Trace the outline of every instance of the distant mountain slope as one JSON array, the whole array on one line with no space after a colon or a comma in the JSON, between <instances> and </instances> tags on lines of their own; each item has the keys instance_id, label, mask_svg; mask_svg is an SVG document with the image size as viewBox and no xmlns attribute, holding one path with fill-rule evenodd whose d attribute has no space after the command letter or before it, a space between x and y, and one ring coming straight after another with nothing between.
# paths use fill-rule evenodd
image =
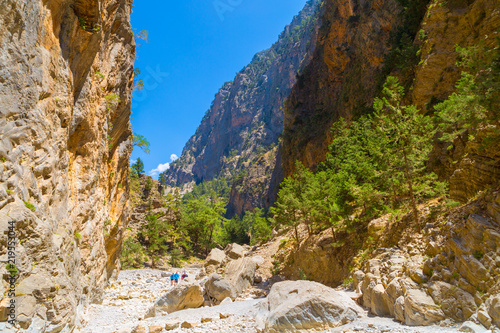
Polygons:
<instances>
[{"instance_id":1,"label":"distant mountain slope","mask_svg":"<svg viewBox=\"0 0 500 333\"><path fill-rule=\"evenodd\" d=\"M270 186L272 180L270 175L259 176L257 180L243 179L256 173L243 172L278 145L279 136L283 133L283 104L295 83L298 73L311 60L317 34L320 0L310 0L303 9L284 30L279 39L272 47L255 55L251 63L236 75L234 81L225 83L216 95L211 107L204 116L196 132L187 143L180 158L162 176L167 186L187 187L194 182L198 183L218 177L225 177L232 179L238 175L239 184L237 192L234 187L229 210L241 213L243 205L248 208L269 206ZM276 164L276 152L266 155L265 162L273 171L276 167L281 171L281 166ZM280 178L281 172L275 172L275 177ZM252 184L251 188L247 188L242 184Z\"/></svg>"}]
</instances>

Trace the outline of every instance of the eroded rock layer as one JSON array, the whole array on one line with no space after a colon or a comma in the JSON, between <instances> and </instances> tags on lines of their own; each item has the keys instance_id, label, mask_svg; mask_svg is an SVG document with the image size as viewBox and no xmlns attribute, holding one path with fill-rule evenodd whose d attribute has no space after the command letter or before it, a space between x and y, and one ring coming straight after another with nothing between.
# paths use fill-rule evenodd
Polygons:
<instances>
[{"instance_id":1,"label":"eroded rock layer","mask_svg":"<svg viewBox=\"0 0 500 333\"><path fill-rule=\"evenodd\" d=\"M15 222L16 239L15 254L19 273L16 292L17 316L20 327L36 326L35 331L59 331L65 327L71 327L79 322L78 310L86 303L99 301L108 280L119 268L117 257L121 246L122 235L128 216L128 160L132 148L129 118L135 53L135 44L129 20L132 1L128 0L36 0L32 1L6 0L0 6L0 234L1 274L6 275L8 222ZM8 299L3 297L7 286L3 280L0 289L3 306Z\"/></svg>"}]
</instances>

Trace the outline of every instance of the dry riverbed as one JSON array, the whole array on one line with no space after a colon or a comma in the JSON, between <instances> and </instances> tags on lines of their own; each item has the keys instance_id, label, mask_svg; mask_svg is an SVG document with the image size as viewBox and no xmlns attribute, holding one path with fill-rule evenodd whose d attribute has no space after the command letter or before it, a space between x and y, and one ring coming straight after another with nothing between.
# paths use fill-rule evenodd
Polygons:
<instances>
[{"instance_id":1,"label":"dry riverbed","mask_svg":"<svg viewBox=\"0 0 500 333\"><path fill-rule=\"evenodd\" d=\"M168 332L190 332L197 333L220 332L260 332L257 324L259 309L264 299L248 293L240 297L234 302L211 307L204 307L179 311L169 314L159 314L151 318L145 318L148 311L154 303L156 299L172 288L168 276L160 270L143 269L139 270L121 271L117 280L106 289L102 304L93 304L85 310L83 326L80 331L84 333L94 333L167 332L166 327L178 326ZM436 333L459 332L457 326L445 327L432 326L428 327L410 327L402 325L390 318L372 317L365 313L363 317L347 325L324 331L325 332L369 332L374 333L389 332ZM195 277L199 272L198 268L187 268L190 275Z\"/></svg>"}]
</instances>

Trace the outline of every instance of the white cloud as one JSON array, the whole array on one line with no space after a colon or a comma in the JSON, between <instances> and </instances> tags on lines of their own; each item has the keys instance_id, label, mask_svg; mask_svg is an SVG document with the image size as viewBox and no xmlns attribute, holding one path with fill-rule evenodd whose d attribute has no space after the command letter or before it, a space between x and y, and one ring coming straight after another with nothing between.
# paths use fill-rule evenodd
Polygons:
<instances>
[{"instance_id":1,"label":"white cloud","mask_svg":"<svg viewBox=\"0 0 500 333\"><path fill-rule=\"evenodd\" d=\"M150 171L149 174L151 176L156 176L165 171L169 169L170 167L170 163L166 163L164 164L159 164L157 168Z\"/></svg>"},{"instance_id":2,"label":"white cloud","mask_svg":"<svg viewBox=\"0 0 500 333\"><path fill-rule=\"evenodd\" d=\"M170 157L170 158L172 162L176 161L179 157L175 154L172 154Z\"/></svg>"},{"instance_id":3,"label":"white cloud","mask_svg":"<svg viewBox=\"0 0 500 333\"><path fill-rule=\"evenodd\" d=\"M130 165L134 164L138 161L136 160L131 160L130 163Z\"/></svg>"}]
</instances>

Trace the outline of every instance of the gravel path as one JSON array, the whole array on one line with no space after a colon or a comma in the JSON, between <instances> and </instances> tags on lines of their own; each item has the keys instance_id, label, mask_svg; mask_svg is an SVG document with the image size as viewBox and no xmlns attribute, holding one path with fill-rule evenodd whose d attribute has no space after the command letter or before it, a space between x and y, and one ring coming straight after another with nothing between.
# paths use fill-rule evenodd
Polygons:
<instances>
[{"instance_id":1,"label":"gravel path","mask_svg":"<svg viewBox=\"0 0 500 333\"><path fill-rule=\"evenodd\" d=\"M139 326L143 327L146 333L152 330L156 332L166 332L163 328L169 324L176 323L194 327L186 328L176 328L167 332L184 332L202 333L221 332L258 333L256 317L263 299L251 298L251 295L246 295L246 299L223 305L178 311L167 315L144 319L145 315L156 299L171 288L169 278L161 276L162 271L147 269L127 271L120 272L118 279L107 288L102 304L94 304L87 308L84 317L85 325L81 332L88 333L130 333ZM459 332L457 326L449 327L432 326L428 327L410 327L402 325L390 318L372 317L367 314L363 317L352 323L324 331L322 333L335 332L352 333L356 332L377 333L455 333ZM198 269L188 269L188 273L192 276L196 276Z\"/></svg>"}]
</instances>

